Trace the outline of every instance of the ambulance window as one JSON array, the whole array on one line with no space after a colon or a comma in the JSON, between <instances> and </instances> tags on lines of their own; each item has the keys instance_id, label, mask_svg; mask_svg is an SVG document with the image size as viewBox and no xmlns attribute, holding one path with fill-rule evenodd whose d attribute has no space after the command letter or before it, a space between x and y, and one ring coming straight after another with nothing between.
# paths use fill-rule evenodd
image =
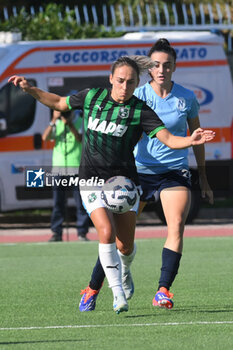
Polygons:
<instances>
[{"instance_id":1,"label":"ambulance window","mask_svg":"<svg viewBox=\"0 0 233 350\"><path fill-rule=\"evenodd\" d=\"M53 93L55 93L64 96L72 94L87 88L94 88L99 87L108 88L111 86L109 81L109 77L108 75L104 76L100 76L96 75L98 76L75 77L67 77L63 78L62 83L58 80L56 80L60 82L60 85L56 85L55 86L54 81L48 80L49 91Z\"/></svg>"},{"instance_id":2,"label":"ambulance window","mask_svg":"<svg viewBox=\"0 0 233 350\"><path fill-rule=\"evenodd\" d=\"M5 116L7 123L7 130L8 134L13 134L17 133L22 132L30 128L33 123L35 115L36 101L33 97L28 94L24 92L19 88L11 84L6 84L0 91L0 111ZM29 80L30 84L35 85L35 81Z\"/></svg>"},{"instance_id":3,"label":"ambulance window","mask_svg":"<svg viewBox=\"0 0 233 350\"><path fill-rule=\"evenodd\" d=\"M8 90L8 85L4 86L1 90L0 88L0 111L2 115L6 120L6 116L8 101L8 97L7 99L9 88Z\"/></svg>"}]
</instances>

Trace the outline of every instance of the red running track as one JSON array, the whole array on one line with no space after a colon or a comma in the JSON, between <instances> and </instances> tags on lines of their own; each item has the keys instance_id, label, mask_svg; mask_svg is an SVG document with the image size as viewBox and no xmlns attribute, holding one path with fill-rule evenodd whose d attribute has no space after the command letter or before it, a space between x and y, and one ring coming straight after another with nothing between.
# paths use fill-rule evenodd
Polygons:
<instances>
[{"instance_id":1,"label":"red running track","mask_svg":"<svg viewBox=\"0 0 233 350\"><path fill-rule=\"evenodd\" d=\"M14 243L47 242L51 236L51 232L50 229L37 229L9 229L0 230L0 243ZM229 225L208 225L186 226L185 233L185 237L214 237L229 236L233 236L233 225L231 224ZM151 227L137 227L136 232L136 239L162 238L166 237L167 230L165 226L155 226ZM65 230L63 236L64 241L77 241L77 236L74 228L70 228L68 238ZM90 232L89 232L87 237L91 240L97 241L98 239L95 229L91 228Z\"/></svg>"}]
</instances>

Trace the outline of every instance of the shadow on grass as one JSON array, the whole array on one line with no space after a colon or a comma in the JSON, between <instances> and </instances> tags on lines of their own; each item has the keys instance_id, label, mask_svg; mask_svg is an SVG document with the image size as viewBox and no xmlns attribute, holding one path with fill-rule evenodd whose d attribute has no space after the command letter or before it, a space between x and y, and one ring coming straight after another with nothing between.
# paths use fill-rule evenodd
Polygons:
<instances>
[{"instance_id":1,"label":"shadow on grass","mask_svg":"<svg viewBox=\"0 0 233 350\"><path fill-rule=\"evenodd\" d=\"M62 340L40 340L36 341L30 340L32 341L26 341L4 342L0 342L0 345L9 345L26 344L32 344L49 343L58 343L79 342L86 342L86 339L80 340L75 339L68 340L64 340L64 339Z\"/></svg>"},{"instance_id":2,"label":"shadow on grass","mask_svg":"<svg viewBox=\"0 0 233 350\"><path fill-rule=\"evenodd\" d=\"M138 318L143 318L158 316L154 313L152 314L146 314L138 315L134 315L128 316L130 315L125 315L125 318L129 318L127 319L133 318L131 319Z\"/></svg>"},{"instance_id":3,"label":"shadow on grass","mask_svg":"<svg viewBox=\"0 0 233 350\"><path fill-rule=\"evenodd\" d=\"M180 312L201 313L232 313L233 311L233 309L216 309L207 309L201 308L199 309L196 307L192 308L190 308L178 309L172 310L172 312L176 312L176 313Z\"/></svg>"},{"instance_id":4,"label":"shadow on grass","mask_svg":"<svg viewBox=\"0 0 233 350\"><path fill-rule=\"evenodd\" d=\"M161 315L164 313L176 314L181 313L192 313L199 314L197 313L204 314L208 314L215 313L213 314L224 313L233 313L233 308L229 309L229 307L227 306L220 309L216 309L216 307L207 308L194 306L193 307L185 308L177 308L170 310L163 308L155 308L155 312L154 313L137 315L125 315L125 318L131 319L152 317L156 316Z\"/></svg>"}]
</instances>

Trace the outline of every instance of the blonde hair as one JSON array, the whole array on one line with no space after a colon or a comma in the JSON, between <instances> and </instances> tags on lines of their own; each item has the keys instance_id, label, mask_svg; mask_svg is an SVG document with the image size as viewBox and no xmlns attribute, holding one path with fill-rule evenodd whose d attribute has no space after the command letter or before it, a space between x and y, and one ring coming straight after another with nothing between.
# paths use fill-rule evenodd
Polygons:
<instances>
[{"instance_id":1,"label":"blonde hair","mask_svg":"<svg viewBox=\"0 0 233 350\"><path fill-rule=\"evenodd\" d=\"M112 66L111 73L114 74L115 69L122 66L127 65L132 67L136 72L139 79L140 74L141 74L144 72L154 68L155 67L155 63L152 61L150 57L141 55L131 55L129 56L122 56L115 61Z\"/></svg>"},{"instance_id":2,"label":"blonde hair","mask_svg":"<svg viewBox=\"0 0 233 350\"><path fill-rule=\"evenodd\" d=\"M155 62L151 60L151 58L147 56L139 55L133 55L129 56L137 65L139 69L139 74L145 73L144 72L154 68L155 66Z\"/></svg>"}]
</instances>

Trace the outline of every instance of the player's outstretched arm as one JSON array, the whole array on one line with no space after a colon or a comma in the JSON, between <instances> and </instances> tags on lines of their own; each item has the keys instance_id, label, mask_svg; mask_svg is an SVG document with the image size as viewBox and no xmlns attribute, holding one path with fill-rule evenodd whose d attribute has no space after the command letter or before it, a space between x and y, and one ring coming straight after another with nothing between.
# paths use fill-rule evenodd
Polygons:
<instances>
[{"instance_id":1,"label":"player's outstretched arm","mask_svg":"<svg viewBox=\"0 0 233 350\"><path fill-rule=\"evenodd\" d=\"M215 137L215 133L211 130L204 130L200 128L198 128L193 132L191 136L183 137L179 136L175 136L172 134L166 129L161 129L161 130L157 132L156 137L164 144L172 149L182 149L187 148L193 146L200 145L210 141Z\"/></svg>"},{"instance_id":2,"label":"player's outstretched arm","mask_svg":"<svg viewBox=\"0 0 233 350\"><path fill-rule=\"evenodd\" d=\"M44 91L40 89L37 87L30 85L26 78L22 76L18 76L14 75L14 76L9 77L8 82L20 87L22 90L28 93L32 96L37 100L51 109L59 110L60 111L64 112L69 110L67 105L66 102L66 97L62 97L58 95Z\"/></svg>"}]
</instances>

